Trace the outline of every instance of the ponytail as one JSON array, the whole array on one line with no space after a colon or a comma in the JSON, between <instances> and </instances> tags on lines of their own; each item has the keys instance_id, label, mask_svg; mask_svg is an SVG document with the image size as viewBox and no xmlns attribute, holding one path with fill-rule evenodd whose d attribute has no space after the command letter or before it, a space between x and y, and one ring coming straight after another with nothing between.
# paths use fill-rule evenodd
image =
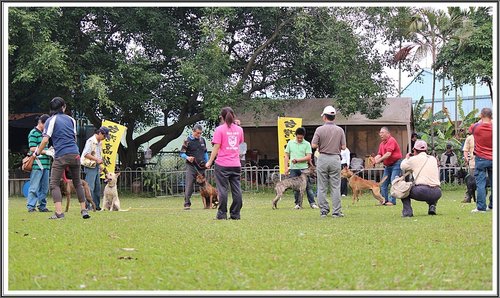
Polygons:
<instances>
[{"instance_id":1,"label":"ponytail","mask_svg":"<svg viewBox=\"0 0 500 298\"><path fill-rule=\"evenodd\" d=\"M220 116L229 128L234 122L235 117L234 112L230 107L225 107L221 110L221 114Z\"/></svg>"}]
</instances>

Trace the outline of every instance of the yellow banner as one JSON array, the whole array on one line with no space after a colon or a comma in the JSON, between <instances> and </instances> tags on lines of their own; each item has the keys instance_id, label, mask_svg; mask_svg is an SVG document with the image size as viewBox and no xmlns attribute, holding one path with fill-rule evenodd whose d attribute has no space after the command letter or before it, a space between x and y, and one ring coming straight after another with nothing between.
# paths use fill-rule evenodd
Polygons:
<instances>
[{"instance_id":1,"label":"yellow banner","mask_svg":"<svg viewBox=\"0 0 500 298\"><path fill-rule=\"evenodd\" d=\"M302 118L278 117L278 136L279 156L279 160L280 174L284 174L284 165L285 149L288 141L295 138L295 133L296 129L302 126Z\"/></svg>"},{"instance_id":2,"label":"yellow banner","mask_svg":"<svg viewBox=\"0 0 500 298\"><path fill-rule=\"evenodd\" d=\"M103 167L109 172L115 172L115 168L118 150L119 145L123 135L127 128L124 126L107 120L103 120L102 125L108 127L110 131L110 139L108 140L104 139L102 142L102 151Z\"/></svg>"}]
</instances>

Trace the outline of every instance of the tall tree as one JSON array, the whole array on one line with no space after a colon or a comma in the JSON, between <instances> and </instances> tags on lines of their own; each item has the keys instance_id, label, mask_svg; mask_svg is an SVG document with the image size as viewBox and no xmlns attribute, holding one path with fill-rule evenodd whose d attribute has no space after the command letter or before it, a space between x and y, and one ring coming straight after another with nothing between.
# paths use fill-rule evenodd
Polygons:
<instances>
[{"instance_id":1,"label":"tall tree","mask_svg":"<svg viewBox=\"0 0 500 298\"><path fill-rule=\"evenodd\" d=\"M104 118L127 126L126 147L120 147L120 159L124 166L133 166L140 146L147 143L155 155L171 141L181 135L185 127L202 120L216 120L221 106L239 104L241 108L250 107L254 98L271 97L305 98L330 97L335 99L345 115L360 111L372 118L380 115L388 92L388 78L383 75L381 55L373 49L373 40L362 39L356 32L356 23L337 17L345 12L331 8L267 7L103 7L85 8L64 7L60 8L9 8L9 53L10 79L13 83L8 103L17 111L23 108L15 103L37 97L47 101L56 94L65 97L74 111L85 116L97 127ZM35 49L41 45L54 48L52 57ZM50 76L46 76L46 68L28 64L31 60L48 67Z\"/></svg>"}]
</instances>

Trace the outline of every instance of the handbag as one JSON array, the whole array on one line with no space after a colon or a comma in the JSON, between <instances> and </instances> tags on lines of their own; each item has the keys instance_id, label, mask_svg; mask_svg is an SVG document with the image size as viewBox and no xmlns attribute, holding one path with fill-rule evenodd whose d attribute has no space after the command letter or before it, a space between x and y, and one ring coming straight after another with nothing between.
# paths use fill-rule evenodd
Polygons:
<instances>
[{"instance_id":1,"label":"handbag","mask_svg":"<svg viewBox=\"0 0 500 298\"><path fill-rule=\"evenodd\" d=\"M36 155L34 154L30 155L29 155L23 158L22 162L22 166L21 167L22 171L27 172L31 172L32 170L33 164L36 158Z\"/></svg>"},{"instance_id":2,"label":"handbag","mask_svg":"<svg viewBox=\"0 0 500 298\"><path fill-rule=\"evenodd\" d=\"M396 177L392 182L391 189L390 193L392 197L400 199L406 198L409 196L411 189L415 183L415 182L421 171L425 166L428 160L428 157L426 161L415 178L410 182L405 181L405 177L409 175L411 173L409 172L408 172L404 175L400 177Z\"/></svg>"},{"instance_id":3,"label":"handbag","mask_svg":"<svg viewBox=\"0 0 500 298\"><path fill-rule=\"evenodd\" d=\"M96 166L96 161L91 159L86 158L85 156L81 156L81 165L88 168L95 168ZM91 155L94 156L95 156L96 145L93 143L91 144L92 148Z\"/></svg>"}]
</instances>

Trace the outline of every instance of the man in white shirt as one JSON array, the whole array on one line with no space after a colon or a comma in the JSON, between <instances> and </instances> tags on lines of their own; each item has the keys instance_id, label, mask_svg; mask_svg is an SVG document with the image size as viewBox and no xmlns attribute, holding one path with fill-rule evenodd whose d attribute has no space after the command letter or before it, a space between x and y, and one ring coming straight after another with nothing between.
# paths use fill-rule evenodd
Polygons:
<instances>
[{"instance_id":1,"label":"man in white shirt","mask_svg":"<svg viewBox=\"0 0 500 298\"><path fill-rule=\"evenodd\" d=\"M350 167L350 151L347 147L343 150L341 150L341 169L348 168ZM341 196L344 197L347 195L348 187L348 179L346 178L341 178Z\"/></svg>"}]
</instances>

